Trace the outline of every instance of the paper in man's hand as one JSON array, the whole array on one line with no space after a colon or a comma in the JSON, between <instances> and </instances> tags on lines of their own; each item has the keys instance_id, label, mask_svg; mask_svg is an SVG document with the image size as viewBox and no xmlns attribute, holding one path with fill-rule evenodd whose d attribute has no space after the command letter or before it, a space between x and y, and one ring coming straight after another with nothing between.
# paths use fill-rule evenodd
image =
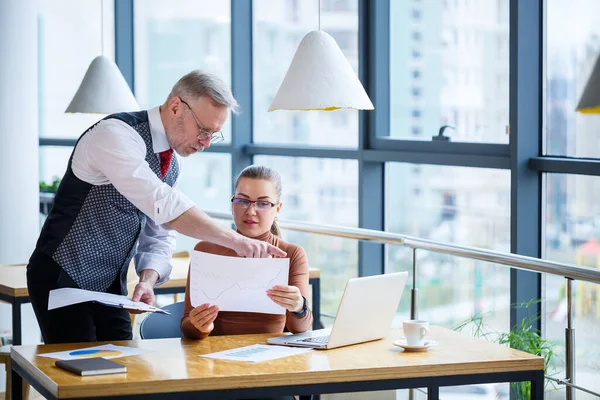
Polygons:
<instances>
[{"instance_id":1,"label":"paper in man's hand","mask_svg":"<svg viewBox=\"0 0 600 400\"><path fill-rule=\"evenodd\" d=\"M167 311L154 307L142 302L134 302L126 296L86 290L75 288L62 288L50 290L48 305L48 310L64 307L75 304L92 301L104 304L110 306L145 312L156 312L169 314Z\"/></svg>"}]
</instances>

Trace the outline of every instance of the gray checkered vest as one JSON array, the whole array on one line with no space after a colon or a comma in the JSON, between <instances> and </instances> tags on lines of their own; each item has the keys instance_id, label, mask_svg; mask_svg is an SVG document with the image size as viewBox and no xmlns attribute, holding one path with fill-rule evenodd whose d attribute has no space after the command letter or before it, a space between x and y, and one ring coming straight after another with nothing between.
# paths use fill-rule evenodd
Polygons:
<instances>
[{"instance_id":1,"label":"gray checkered vest","mask_svg":"<svg viewBox=\"0 0 600 400\"><path fill-rule=\"evenodd\" d=\"M135 253L139 237L146 223L146 215L116 190L112 184L93 185L77 178L72 171L72 154L66 172L57 191L53 207L43 227L35 249L52 257L80 288L97 291L106 291L116 280L120 279L122 293L127 294L126 279L128 267ZM142 111L133 113L123 113L110 115L104 119L115 118L127 123L142 137L146 146L146 160L154 173L161 179L159 154L154 153L147 112ZM179 173L178 158L173 155L170 166L162 181L173 187ZM89 128L80 138L87 134Z\"/></svg>"}]
</instances>

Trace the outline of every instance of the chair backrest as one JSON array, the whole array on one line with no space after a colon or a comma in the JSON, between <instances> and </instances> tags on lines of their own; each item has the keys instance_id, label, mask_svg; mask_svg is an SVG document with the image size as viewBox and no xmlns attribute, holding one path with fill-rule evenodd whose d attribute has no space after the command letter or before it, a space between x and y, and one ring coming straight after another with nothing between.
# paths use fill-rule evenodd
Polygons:
<instances>
[{"instance_id":1,"label":"chair backrest","mask_svg":"<svg viewBox=\"0 0 600 400\"><path fill-rule=\"evenodd\" d=\"M158 313L153 313L147 316L142 322L140 326L140 335L142 339L178 338L183 336L180 327L180 322L183 315L184 306L184 302L178 302L162 308L171 313L170 315Z\"/></svg>"}]
</instances>

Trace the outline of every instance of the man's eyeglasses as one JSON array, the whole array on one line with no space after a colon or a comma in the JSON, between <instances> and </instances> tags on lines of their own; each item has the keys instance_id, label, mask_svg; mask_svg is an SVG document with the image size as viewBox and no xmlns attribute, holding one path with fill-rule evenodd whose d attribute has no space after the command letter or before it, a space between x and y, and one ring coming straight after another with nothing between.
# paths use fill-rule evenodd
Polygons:
<instances>
[{"instance_id":1,"label":"man's eyeglasses","mask_svg":"<svg viewBox=\"0 0 600 400\"><path fill-rule=\"evenodd\" d=\"M185 104L191 113L198 128L199 132L197 139L201 141L203 140L210 139L210 143L213 144L218 143L224 140L223 135L221 131L211 132L206 129L201 127L196 116L191 107L187 102L180 98L179 98L182 103Z\"/></svg>"},{"instance_id":2,"label":"man's eyeglasses","mask_svg":"<svg viewBox=\"0 0 600 400\"><path fill-rule=\"evenodd\" d=\"M252 203L254 205L256 212L266 212L277 205L279 203L274 203L264 200L260 200L254 201L242 198L232 197L231 201L235 207L236 206L240 207L243 209L248 209Z\"/></svg>"}]
</instances>

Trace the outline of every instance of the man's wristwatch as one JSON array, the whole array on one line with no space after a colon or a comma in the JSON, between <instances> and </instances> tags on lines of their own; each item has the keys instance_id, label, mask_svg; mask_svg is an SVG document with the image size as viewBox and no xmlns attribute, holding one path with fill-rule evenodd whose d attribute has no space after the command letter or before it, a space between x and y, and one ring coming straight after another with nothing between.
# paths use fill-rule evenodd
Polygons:
<instances>
[{"instance_id":1,"label":"man's wristwatch","mask_svg":"<svg viewBox=\"0 0 600 400\"><path fill-rule=\"evenodd\" d=\"M301 311L299 312L290 312L296 317L301 318L305 316L308 312L308 308L307 299L303 296L302 295L303 301L303 307Z\"/></svg>"}]
</instances>

